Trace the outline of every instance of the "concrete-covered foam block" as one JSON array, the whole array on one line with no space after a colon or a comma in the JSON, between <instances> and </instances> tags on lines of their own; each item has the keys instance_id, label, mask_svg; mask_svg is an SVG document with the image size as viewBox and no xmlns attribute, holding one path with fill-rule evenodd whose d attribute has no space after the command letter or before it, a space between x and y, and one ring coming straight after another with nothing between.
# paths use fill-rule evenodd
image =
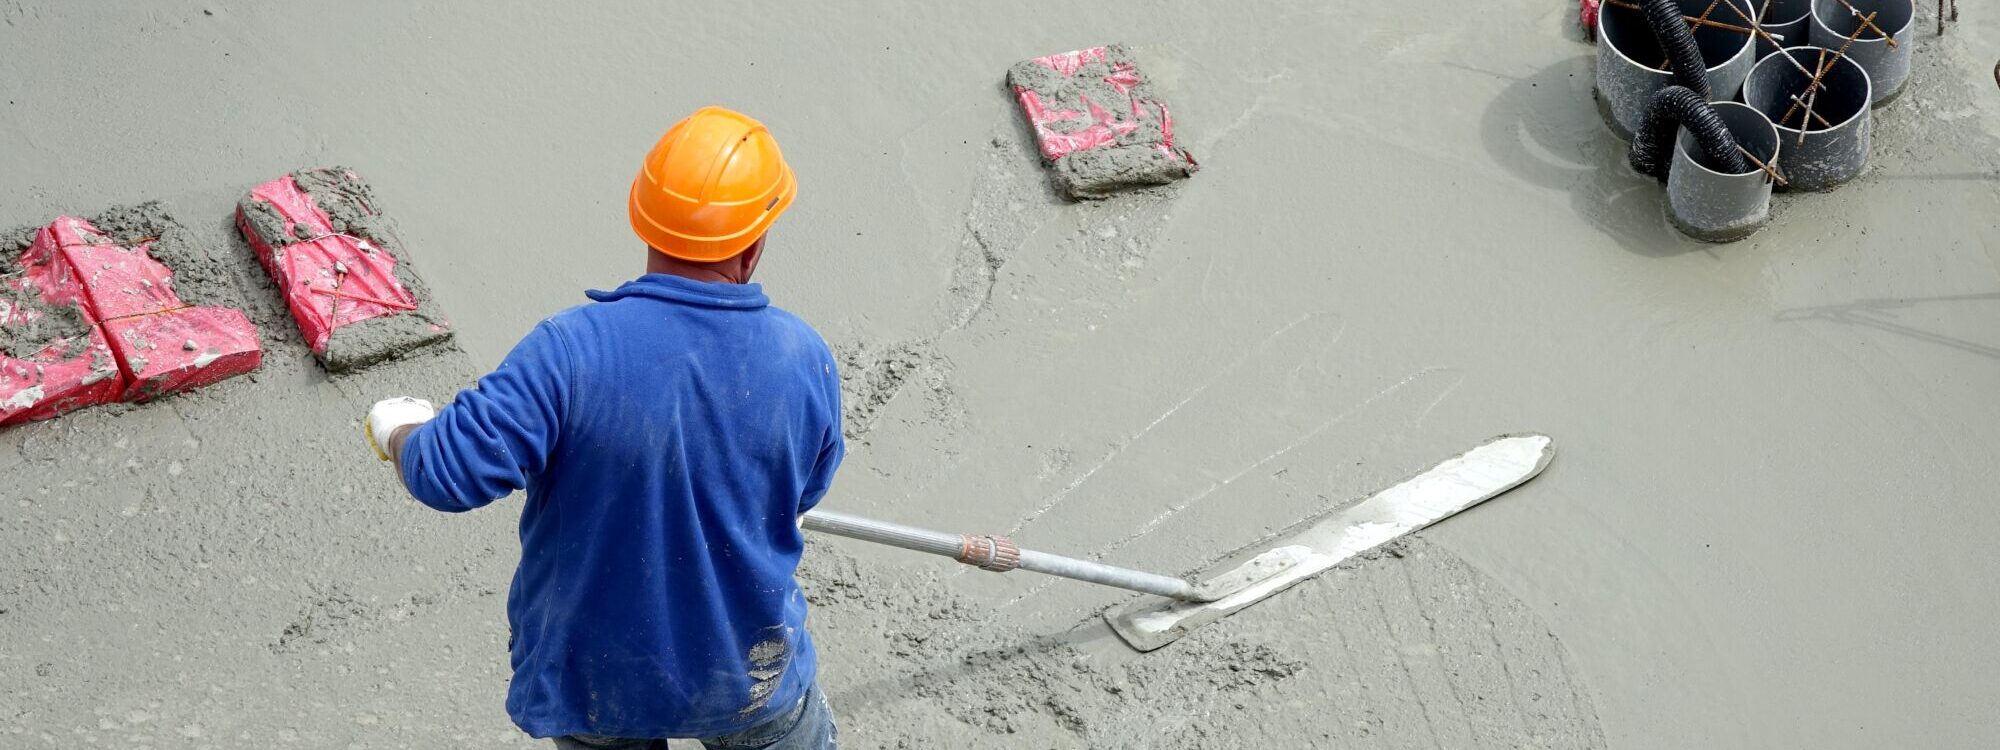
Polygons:
<instances>
[{"instance_id":1,"label":"concrete-covered foam block","mask_svg":"<svg viewBox=\"0 0 2000 750\"><path fill-rule=\"evenodd\" d=\"M1109 45L1030 59L1012 66L1007 80L1032 128L1042 155L1052 169L1058 185L1070 198L1100 198L1125 189L1166 184L1191 175L1198 167L1191 155L1176 140L1172 116L1166 103L1153 94L1150 83L1122 45Z\"/></svg>"},{"instance_id":2,"label":"concrete-covered foam block","mask_svg":"<svg viewBox=\"0 0 2000 750\"><path fill-rule=\"evenodd\" d=\"M149 203L110 210L94 221L64 215L0 249L0 426L50 418L77 408L123 400L142 400L166 393L193 389L254 370L261 364L261 346L256 329L239 309L216 306L190 306L175 289L173 268L152 255L155 250L186 259L191 236L158 203Z\"/></svg>"},{"instance_id":3,"label":"concrete-covered foam block","mask_svg":"<svg viewBox=\"0 0 2000 750\"><path fill-rule=\"evenodd\" d=\"M301 170L257 186L238 203L238 227L281 292L310 349L330 373L348 372L450 339L453 332L411 264L407 251L393 232L369 186L351 170L335 167Z\"/></svg>"}]
</instances>

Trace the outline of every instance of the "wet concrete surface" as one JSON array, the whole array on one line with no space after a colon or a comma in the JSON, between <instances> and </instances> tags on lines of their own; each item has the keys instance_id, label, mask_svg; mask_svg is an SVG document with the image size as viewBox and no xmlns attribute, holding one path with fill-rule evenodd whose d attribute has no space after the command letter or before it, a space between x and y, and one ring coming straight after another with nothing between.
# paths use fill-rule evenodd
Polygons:
<instances>
[{"instance_id":1,"label":"wet concrete surface","mask_svg":"<svg viewBox=\"0 0 2000 750\"><path fill-rule=\"evenodd\" d=\"M0 227L159 198L227 243L228 211L249 185L306 165L348 163L381 193L466 348L327 381L268 298L250 304L270 348L263 373L151 405L94 410L0 435L0 736L64 747L447 746L525 742L505 721L502 595L515 553L511 505L445 518L402 499L358 439L361 410L387 394L447 398L541 318L639 269L622 204L636 161L672 118L712 101L754 112L778 133L802 185L759 273L776 301L816 324L845 355L854 453L828 502L845 510L962 530L1013 530L1022 544L1180 572L1506 431L1548 432L1561 456L1535 483L1425 532L1403 549L1345 567L1150 656L1120 651L1091 622L1118 593L955 569L842 541L816 543L806 563L829 695L860 746L1177 746L1310 740L1366 746L1977 747L2000 743L2000 651L1989 638L2000 520L1983 509L2000 474L2000 273L2000 100L1986 71L2000 51L2000 23L1970 11L1939 40L1923 7L1911 86L1878 116L1870 173L1828 195L1779 195L1766 230L1732 246L1695 244L1669 228L1658 183L1631 173L1590 98L1592 48L1576 40L1566 2L1343 7L1271 0L1132 18L1127 7L1031 3L908 7L866 15L803 2L752 14L648 4L157 3L0 1L0 70L0 143ZM1013 61L1113 40L1137 47L1204 171L1166 191L1073 205L1054 198L999 81Z\"/></svg>"}]
</instances>

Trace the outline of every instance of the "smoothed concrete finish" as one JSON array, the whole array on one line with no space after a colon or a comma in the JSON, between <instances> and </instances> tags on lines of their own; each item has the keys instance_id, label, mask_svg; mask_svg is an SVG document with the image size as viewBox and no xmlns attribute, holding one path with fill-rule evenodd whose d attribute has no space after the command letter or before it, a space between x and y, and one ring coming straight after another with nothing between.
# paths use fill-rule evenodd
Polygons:
<instances>
[{"instance_id":1,"label":"smoothed concrete finish","mask_svg":"<svg viewBox=\"0 0 2000 750\"><path fill-rule=\"evenodd\" d=\"M804 570L831 699L853 747L1982 747L2000 745L2000 650L1991 645L2000 517L1986 510L2000 475L2000 273L2000 101L1986 72L2000 52L2000 22L1977 13L1917 47L1905 94L1876 112L1872 169L1834 193L1778 195L1764 231L1724 248L1688 241L1669 225L1659 184L1634 174L1591 100L1593 49L1572 39L1574 3L1335 4L1272 0L1135 15L1130 4L907 4L861 13L831 3L697 10L686 4L0 0L0 228L157 199L221 252L269 349L260 372L150 404L107 406L0 433L0 747L484 747L528 744L505 720L504 590L516 555L515 502L456 517L417 508L362 446L358 418L383 395L449 398L544 316L635 273L642 253L625 224L625 194L641 154L675 117L709 102L750 111L773 128L801 177L801 199L775 232L759 278L843 353L853 452L827 507L947 529L1013 533L1023 545L1169 572L1190 572L1303 517L1331 511L1500 432L1543 431L1563 453L1535 482L1144 656L1129 652L1094 615L1129 598L1093 587L953 568L911 553L815 539ZM459 335L455 342L329 381L233 229L233 202L255 183L304 165L349 164L377 189ZM1199 180L1078 205L1058 199L999 80L1015 60L1127 39L1204 163Z\"/></svg>"}]
</instances>

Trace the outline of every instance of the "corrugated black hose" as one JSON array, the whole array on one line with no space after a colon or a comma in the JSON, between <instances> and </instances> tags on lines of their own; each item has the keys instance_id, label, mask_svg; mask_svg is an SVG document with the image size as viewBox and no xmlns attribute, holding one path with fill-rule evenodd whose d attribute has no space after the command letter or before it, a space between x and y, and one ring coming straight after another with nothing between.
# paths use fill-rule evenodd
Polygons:
<instances>
[{"instance_id":1,"label":"corrugated black hose","mask_svg":"<svg viewBox=\"0 0 2000 750\"><path fill-rule=\"evenodd\" d=\"M1713 96L1705 74L1706 67L1698 45L1679 5L1675 0L1643 0L1643 12L1661 48L1667 53L1670 68L1678 84L1695 92L1705 101Z\"/></svg>"},{"instance_id":2,"label":"corrugated black hose","mask_svg":"<svg viewBox=\"0 0 2000 750\"><path fill-rule=\"evenodd\" d=\"M1739 150L1739 146L1721 118L1701 94L1678 85L1666 87L1655 93L1649 104L1644 122L1634 137L1628 161L1636 171L1666 181L1678 128L1684 126L1695 136L1703 152L1730 174L1747 173L1751 168Z\"/></svg>"}]
</instances>

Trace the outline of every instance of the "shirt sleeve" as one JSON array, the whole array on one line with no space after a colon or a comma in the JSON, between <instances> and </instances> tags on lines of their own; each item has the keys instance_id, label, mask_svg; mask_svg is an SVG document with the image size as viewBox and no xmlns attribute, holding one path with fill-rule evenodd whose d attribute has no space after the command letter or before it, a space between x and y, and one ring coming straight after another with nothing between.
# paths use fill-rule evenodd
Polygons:
<instances>
[{"instance_id":1,"label":"shirt sleeve","mask_svg":"<svg viewBox=\"0 0 2000 750\"><path fill-rule=\"evenodd\" d=\"M525 487L528 479L544 470L559 435L570 388L569 350L559 330L545 320L516 346L494 372L482 377L474 387L463 391L432 420L411 432L402 448L401 461L403 483L415 498L438 511L461 512L481 507Z\"/></svg>"},{"instance_id":2,"label":"shirt sleeve","mask_svg":"<svg viewBox=\"0 0 2000 750\"><path fill-rule=\"evenodd\" d=\"M830 488L834 475L844 458L845 448L840 426L836 423L830 430L831 438L821 450L799 505L798 511L802 514L816 506Z\"/></svg>"},{"instance_id":3,"label":"shirt sleeve","mask_svg":"<svg viewBox=\"0 0 2000 750\"><path fill-rule=\"evenodd\" d=\"M829 354L827 371L831 377L828 385L830 409L829 426L820 451L798 506L798 511L801 515L815 507L829 490L835 474L844 459L845 451L842 403L838 377Z\"/></svg>"}]
</instances>

